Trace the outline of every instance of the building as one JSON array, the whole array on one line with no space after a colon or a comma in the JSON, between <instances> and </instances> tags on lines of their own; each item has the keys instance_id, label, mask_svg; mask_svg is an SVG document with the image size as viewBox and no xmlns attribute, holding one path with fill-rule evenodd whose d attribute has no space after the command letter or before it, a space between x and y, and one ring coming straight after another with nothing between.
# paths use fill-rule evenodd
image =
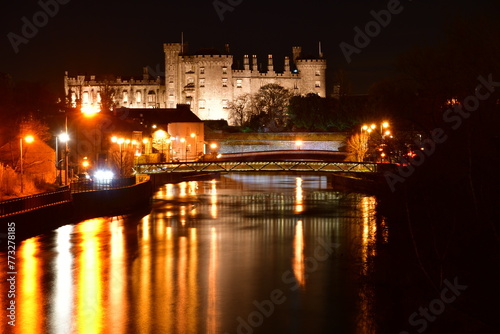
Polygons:
<instances>
[{"instance_id":1,"label":"building","mask_svg":"<svg viewBox=\"0 0 500 334\"><path fill-rule=\"evenodd\" d=\"M117 112L121 114L126 114L128 118L145 126L146 129L149 129L150 143L145 149L145 153L153 153L153 150L161 154L161 161L193 161L205 154L204 124L190 109L189 105L178 104L175 109L170 108L142 109L118 109ZM146 161L149 162L158 162L156 161Z\"/></svg>"},{"instance_id":2,"label":"building","mask_svg":"<svg viewBox=\"0 0 500 334\"><path fill-rule=\"evenodd\" d=\"M257 55L244 55L242 68L238 67L226 45L226 52L222 53L212 49L201 50L192 54L188 52L186 44L176 43L164 44L165 60L165 77L151 78L147 68L143 68L143 77L124 79L118 76L110 78L100 78L94 75L70 77L67 71L64 79L66 95L74 108L80 104L84 108L99 108L102 92L113 91L113 100L116 107L139 108L175 108L177 104L189 104L192 111L202 120L228 120L228 106L234 99L243 94L255 94L262 86L272 83L278 84L300 95L315 93L322 97L326 97L325 78L327 64L321 53L318 57L307 57L303 56L301 47L292 47L292 57L285 57L283 71L275 72L273 56L269 55L264 64L260 64Z\"/></svg>"}]
</instances>

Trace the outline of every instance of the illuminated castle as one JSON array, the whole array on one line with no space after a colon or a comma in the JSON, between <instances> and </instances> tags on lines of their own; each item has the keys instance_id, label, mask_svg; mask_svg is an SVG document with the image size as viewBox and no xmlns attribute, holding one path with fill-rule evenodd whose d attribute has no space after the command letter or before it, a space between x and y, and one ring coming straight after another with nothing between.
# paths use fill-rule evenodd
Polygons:
<instances>
[{"instance_id":1,"label":"illuminated castle","mask_svg":"<svg viewBox=\"0 0 500 334\"><path fill-rule=\"evenodd\" d=\"M124 80L120 77L105 80L92 75L71 77L65 74L65 92L74 107L80 100L82 107L97 107L100 103L100 92L105 89L114 91L113 99L116 107L141 108L175 108L177 104L189 104L193 112L203 120L228 119L228 106L234 99L243 94L255 94L262 86L272 83L278 84L298 95L304 95L308 93L316 93L322 97L326 97L325 82L326 62L321 53L317 58L303 57L301 47L292 47L292 59L285 57L283 72L275 72L272 54L268 56L266 71L259 62L256 55L244 56L242 69L236 67L227 45L225 53L220 53L215 50L203 50L193 54L188 54L186 44L176 43L164 44L165 60L165 76L150 77L148 68L144 68L143 77Z\"/></svg>"}]
</instances>

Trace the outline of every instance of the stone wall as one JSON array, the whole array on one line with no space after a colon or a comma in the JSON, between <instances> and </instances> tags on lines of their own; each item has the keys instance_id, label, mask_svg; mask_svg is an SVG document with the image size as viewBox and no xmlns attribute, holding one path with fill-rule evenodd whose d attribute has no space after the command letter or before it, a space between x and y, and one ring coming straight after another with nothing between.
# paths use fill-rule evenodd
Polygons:
<instances>
[{"instance_id":1,"label":"stone wall","mask_svg":"<svg viewBox=\"0 0 500 334\"><path fill-rule=\"evenodd\" d=\"M285 150L295 150L299 148L303 150L314 150L337 151L341 151L345 145L347 135L343 133L279 133L247 134L241 133L235 134L206 134L206 140L207 144L214 143L218 144L218 153L235 153L264 151ZM301 142L300 146L297 145L297 141Z\"/></svg>"}]
</instances>

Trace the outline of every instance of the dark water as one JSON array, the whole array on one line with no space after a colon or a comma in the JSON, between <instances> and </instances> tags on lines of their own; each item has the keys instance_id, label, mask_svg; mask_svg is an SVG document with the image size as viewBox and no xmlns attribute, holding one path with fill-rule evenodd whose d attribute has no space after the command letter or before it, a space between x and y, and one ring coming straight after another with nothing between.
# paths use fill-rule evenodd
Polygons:
<instances>
[{"instance_id":1,"label":"dark water","mask_svg":"<svg viewBox=\"0 0 500 334\"><path fill-rule=\"evenodd\" d=\"M376 333L374 323L374 292L362 284L363 278L371 273L370 261L377 253L375 241L384 242L389 237L384 227L384 221L376 218L376 198L363 195L342 193L330 190L325 176L259 175L235 175L222 176L220 180L189 182L164 186L156 193L154 208L150 215L138 218L130 217L99 218L61 227L51 233L26 240L17 245L16 327L7 326L8 317L2 316L3 332L26 333ZM8 305L7 262L5 254L1 254L1 286L0 297L3 315Z\"/></svg>"}]
</instances>

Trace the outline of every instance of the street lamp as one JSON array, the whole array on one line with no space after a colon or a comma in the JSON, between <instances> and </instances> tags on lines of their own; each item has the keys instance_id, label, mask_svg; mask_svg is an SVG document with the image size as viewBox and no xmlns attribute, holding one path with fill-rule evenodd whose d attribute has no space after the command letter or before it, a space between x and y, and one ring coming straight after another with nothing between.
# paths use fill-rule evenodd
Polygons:
<instances>
[{"instance_id":1,"label":"street lamp","mask_svg":"<svg viewBox=\"0 0 500 334\"><path fill-rule=\"evenodd\" d=\"M127 141L126 140L123 138L119 138L115 136L114 135L111 139L112 142L118 144L119 148L120 158L120 177L123 177L123 143ZM129 140L128 140L129 143L131 141Z\"/></svg>"},{"instance_id":2,"label":"street lamp","mask_svg":"<svg viewBox=\"0 0 500 334\"><path fill-rule=\"evenodd\" d=\"M70 138L67 132L63 132L58 136L56 138L56 151L58 150L58 141L65 143L64 157L65 165L65 185L67 185L68 181L68 142ZM59 182L63 181L62 180L61 175L61 169L59 168L59 173L60 177L59 178ZM59 161L59 159L57 162L59 167ZM56 152L56 156L59 153L57 152Z\"/></svg>"},{"instance_id":3,"label":"street lamp","mask_svg":"<svg viewBox=\"0 0 500 334\"><path fill-rule=\"evenodd\" d=\"M295 144L297 148L297 150L300 150L302 145L303 145L303 141L301 140L297 140L296 139Z\"/></svg>"},{"instance_id":4,"label":"street lamp","mask_svg":"<svg viewBox=\"0 0 500 334\"><path fill-rule=\"evenodd\" d=\"M185 144L185 161L187 161L187 146L186 139L184 138L180 138L180 142ZM182 145L181 148L182 150Z\"/></svg>"},{"instance_id":5,"label":"street lamp","mask_svg":"<svg viewBox=\"0 0 500 334\"><path fill-rule=\"evenodd\" d=\"M24 172L23 167L23 140L27 142L25 143L31 143L34 141L34 137L31 135L27 135L27 136L23 138L21 136L20 141L20 167L21 181L21 185L20 190L21 194L23 193L24 189L24 183L23 176Z\"/></svg>"},{"instance_id":6,"label":"street lamp","mask_svg":"<svg viewBox=\"0 0 500 334\"><path fill-rule=\"evenodd\" d=\"M197 154L198 156L197 147L197 134L193 133L190 134L191 138L194 138L195 142L195 147L194 158L196 161Z\"/></svg>"}]
</instances>

